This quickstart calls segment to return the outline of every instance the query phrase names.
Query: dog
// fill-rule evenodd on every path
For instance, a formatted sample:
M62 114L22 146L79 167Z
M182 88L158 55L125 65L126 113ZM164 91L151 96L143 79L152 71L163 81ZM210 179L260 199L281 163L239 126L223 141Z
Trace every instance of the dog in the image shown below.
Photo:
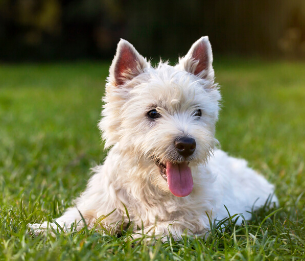
M221 97L218 85L214 81L213 59L211 46L208 37L203 37L194 43L188 53L174 66L162 61L155 68L128 42L122 39L118 44L117 51L110 68L110 72L106 86L105 103L99 128L105 141L105 147L110 149L103 165L98 166L93 169L94 174L89 181L86 189L75 202L75 206L69 209L53 223L31 224L34 233L39 233L50 227L56 229L60 226L61 230L80 229L86 224L90 229L100 225L116 234L131 221L135 232L162 237L172 236L176 239L181 239L182 235L204 235L210 230L210 220L217 222L235 214L241 214L245 220L251 219L251 212L263 206L268 200L277 206L278 201L274 193L274 187L262 176L247 166L246 160L231 157L216 147L218 143L215 137L215 126L218 116ZM235 222L240 225L244 219L240 218Z

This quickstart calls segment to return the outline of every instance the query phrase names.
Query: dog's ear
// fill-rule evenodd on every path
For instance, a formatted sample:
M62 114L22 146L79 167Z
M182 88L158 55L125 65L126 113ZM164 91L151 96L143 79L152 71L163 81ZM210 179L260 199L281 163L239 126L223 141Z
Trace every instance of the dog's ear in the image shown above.
M134 47L128 41L121 39L118 44L116 54L112 62L110 69L110 81L116 86L124 85L128 81L132 79L143 72L148 65L146 59L138 53Z
M185 70L203 79L205 79L213 81L214 79L214 71L212 66L213 58L211 45L207 36L203 37L202 37L193 44L186 56L180 59L179 61L179 65Z

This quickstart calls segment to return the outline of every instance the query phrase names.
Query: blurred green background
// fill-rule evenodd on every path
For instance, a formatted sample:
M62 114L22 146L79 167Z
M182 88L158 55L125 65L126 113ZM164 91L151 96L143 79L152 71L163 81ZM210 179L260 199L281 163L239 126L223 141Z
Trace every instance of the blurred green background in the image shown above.
M112 58L117 43L120 38L124 38L132 43L145 55L152 57L160 56L170 58L178 54L183 55L194 41L204 35L209 35L215 54L294 58L305 58L305 0L225 0L221 1L209 0L148 0L144 1L124 0L0 0L0 61L39 61L85 59L107 59Z

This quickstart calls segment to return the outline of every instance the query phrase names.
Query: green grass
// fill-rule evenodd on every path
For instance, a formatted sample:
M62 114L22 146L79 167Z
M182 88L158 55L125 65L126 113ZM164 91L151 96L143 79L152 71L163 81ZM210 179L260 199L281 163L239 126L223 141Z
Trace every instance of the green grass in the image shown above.
M246 158L250 165L265 175L276 187L276 193L280 200L280 209L275 213L268 209L263 209L255 213L252 220L239 227L230 222L222 229L212 225L212 231L207 239L185 237L182 241L163 243L158 241L152 246L141 240L133 241L131 231L122 231L121 236L104 235L96 231L83 229L79 232L33 237L27 233L27 224L50 220L61 215L66 208L72 204L72 200L83 190L90 175L90 168L103 161L106 153L96 125L100 117L101 101L109 64L87 63L39 65L0 65L0 256L0 260L174 260L214 260L218 259L261 260L305 259L305 196L302 194L305 188L304 168L305 146L305 84L304 63L295 64L282 62L272 63L248 60L222 60L215 64L217 80L220 84L223 97L222 109L217 127L217 136L224 150L235 156Z

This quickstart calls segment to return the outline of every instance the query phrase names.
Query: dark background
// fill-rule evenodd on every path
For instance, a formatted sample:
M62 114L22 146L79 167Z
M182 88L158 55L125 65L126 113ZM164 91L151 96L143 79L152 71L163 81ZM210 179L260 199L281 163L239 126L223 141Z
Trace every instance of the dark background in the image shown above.
M270 58L305 59L305 0L299 0L165 0L145 0L140 1L116 0L0 0L0 61L20 62L27 61L43 61L89 59L103 60L112 58L118 41L123 38L129 41L145 56L170 58L185 54L193 42L205 35L209 36L215 53L222 55L247 56Z

